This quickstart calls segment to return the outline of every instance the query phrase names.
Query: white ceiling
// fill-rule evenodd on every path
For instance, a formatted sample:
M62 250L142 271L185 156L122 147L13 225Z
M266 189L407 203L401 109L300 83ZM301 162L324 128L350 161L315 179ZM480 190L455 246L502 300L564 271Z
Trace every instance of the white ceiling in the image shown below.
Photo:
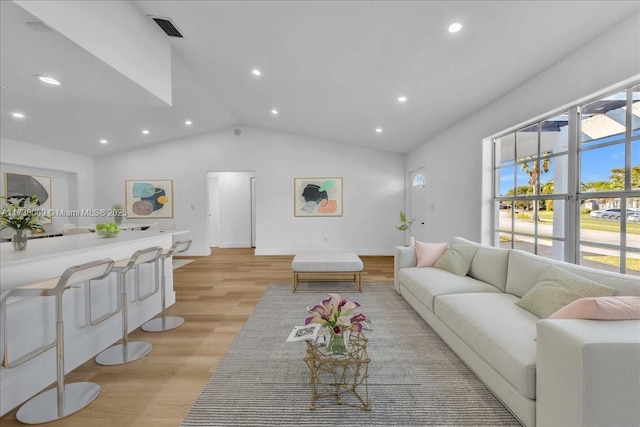
M173 106L168 106L83 49L51 29L25 23L39 20L11 1L0 1L0 31L1 136L93 156L221 129L249 125L405 153L513 89L638 10L640 1L327 1L134 1L140 14L170 17L186 38L171 39L173 64ZM32 77L36 73L53 75L64 82L61 87L46 87ZM460 33L449 34L446 27L455 20L465 25ZM19 109L27 118L15 121L9 114ZM104 31L118 31L117 23L106 21ZM254 66L264 73L258 79L250 74ZM404 105L395 101L400 94L409 97ZM194 121L191 127L183 125L186 117ZM99 138L108 138L109 145L98 144ZM281 113L276 117L269 113L273 107ZM152 132L142 136L143 127Z

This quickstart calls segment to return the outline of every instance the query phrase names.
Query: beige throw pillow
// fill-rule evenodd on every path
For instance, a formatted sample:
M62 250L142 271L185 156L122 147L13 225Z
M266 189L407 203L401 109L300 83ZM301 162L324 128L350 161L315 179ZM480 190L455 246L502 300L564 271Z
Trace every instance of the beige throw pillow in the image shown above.
M455 244L451 244L440 258L436 262L433 267L449 271L460 276L465 276L469 271L473 258L478 250L478 247L469 245Z
M547 318L556 311L574 301L581 298L593 297L614 296L618 290L603 285L554 266L551 266L541 274L536 285L515 304L541 318Z

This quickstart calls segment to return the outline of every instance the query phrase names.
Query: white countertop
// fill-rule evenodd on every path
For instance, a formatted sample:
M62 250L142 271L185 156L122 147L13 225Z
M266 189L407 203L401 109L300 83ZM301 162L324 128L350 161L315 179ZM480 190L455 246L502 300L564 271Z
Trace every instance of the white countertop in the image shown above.
M29 262L37 261L67 253L75 253L84 251L88 249L102 247L115 246L130 242L153 238L164 235L173 235L186 233L189 231L121 231L116 237L110 238L101 238L94 233L86 234L69 235L43 239L32 239L28 241L27 249L23 251L14 251L11 242L0 243L0 265L2 268Z

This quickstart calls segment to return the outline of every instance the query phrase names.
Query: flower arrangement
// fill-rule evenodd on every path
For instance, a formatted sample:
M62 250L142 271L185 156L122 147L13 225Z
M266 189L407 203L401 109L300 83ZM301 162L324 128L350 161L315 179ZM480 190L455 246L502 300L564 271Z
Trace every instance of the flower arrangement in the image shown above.
M46 212L40 208L36 194L29 197L21 198L11 197L13 198L1 197L4 201L0 215L0 229L10 228L16 230L42 230L44 221L50 219Z
M50 218L45 211L40 208L36 194L29 197L15 197L9 198L5 197L1 197L4 201L0 213L0 231L9 228L15 230L15 234L12 238L12 242L14 250L18 251L26 249L27 241L28 236L24 233L29 230L34 231L43 229L42 223Z
M360 304L347 298L342 298L337 294L330 294L322 302L309 310L312 315L305 320L305 325L312 323L320 324L329 330L330 334L330 340L327 344L327 348L334 353L346 353L344 338L345 331L359 332L365 329L363 325L370 322L363 313L353 314L356 309L360 307Z

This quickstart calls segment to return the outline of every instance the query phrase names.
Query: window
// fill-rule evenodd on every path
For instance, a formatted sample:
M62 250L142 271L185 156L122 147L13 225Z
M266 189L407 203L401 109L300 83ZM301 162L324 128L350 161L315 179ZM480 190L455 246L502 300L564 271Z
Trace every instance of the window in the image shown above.
M640 276L640 85L636 84L532 123L494 139L494 237L496 246L520 249L547 257Z
M424 186L425 186L425 179L423 175L421 174L416 174L413 180L412 185L413 187Z

